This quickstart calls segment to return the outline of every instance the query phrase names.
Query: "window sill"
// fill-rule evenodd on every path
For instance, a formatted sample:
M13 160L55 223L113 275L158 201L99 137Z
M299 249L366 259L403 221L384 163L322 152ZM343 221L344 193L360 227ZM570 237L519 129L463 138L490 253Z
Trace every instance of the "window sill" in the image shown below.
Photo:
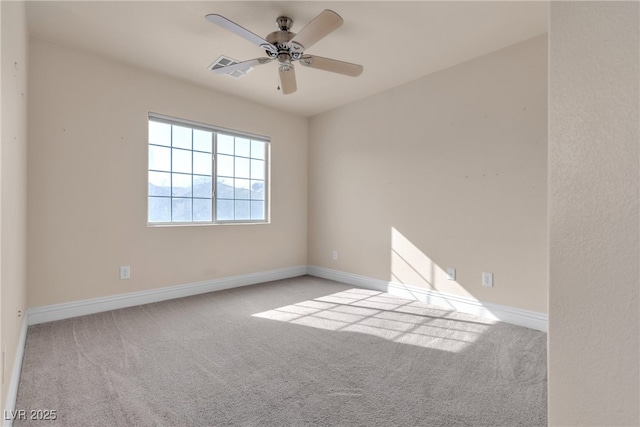
M252 221L240 222L236 221L232 222L225 222L223 221L214 223L210 222L172 223L147 223L147 228L180 227L188 227L211 226L224 226L231 225L235 226L242 225L269 225L271 221Z

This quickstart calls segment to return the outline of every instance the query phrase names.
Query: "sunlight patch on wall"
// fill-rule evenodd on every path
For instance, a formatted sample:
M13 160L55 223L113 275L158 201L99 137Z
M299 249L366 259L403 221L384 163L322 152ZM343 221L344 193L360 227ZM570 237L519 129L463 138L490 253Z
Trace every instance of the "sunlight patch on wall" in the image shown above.
M399 231L391 226L391 275L390 280L396 283L448 293L475 299L467 290L456 281L448 279L446 271L434 262L413 243Z
M492 324L488 319L485 324L482 320L464 319L448 310L439 309L421 302L393 297L381 292L356 288L278 308L253 315L255 317L301 325L332 331L353 332L370 335L394 342L451 352L459 352L477 340Z

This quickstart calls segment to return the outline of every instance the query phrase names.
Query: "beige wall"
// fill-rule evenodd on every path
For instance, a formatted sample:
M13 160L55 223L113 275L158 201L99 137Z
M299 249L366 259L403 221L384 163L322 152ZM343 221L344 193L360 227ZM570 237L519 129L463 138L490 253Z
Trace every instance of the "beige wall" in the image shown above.
M19 335L24 317L17 317L18 309L24 313L26 303L27 269L26 264L27 230L27 167L27 46L26 19L24 3L2 1L1 6L1 108L0 183L0 287L1 313L1 340L2 351L6 352L1 399L2 411L6 400L18 345Z
M547 105L547 38L543 35L428 76L312 118L310 122L309 177L309 264L385 280L389 280L539 312L547 313L547 223L546 219ZM494 288L483 288L481 284L482 271L494 272ZM448 266L457 268L457 283L446 280L444 272ZM338 261L332 260L332 250L338 250Z
M549 222L550 226L549 248L550 286L549 319L549 421L553 426L640 426L640 385L638 368L640 363L639 239L640 45L640 10L638 2L552 2L550 28Z
M28 306L33 307L201 281L306 264L307 220L307 120L150 72L32 38L29 47L30 72L29 77L29 175ZM232 225L173 227L146 227L147 163L147 111L197 121L271 137L271 213L272 223L267 225ZM120 265L131 265L131 280L119 280Z

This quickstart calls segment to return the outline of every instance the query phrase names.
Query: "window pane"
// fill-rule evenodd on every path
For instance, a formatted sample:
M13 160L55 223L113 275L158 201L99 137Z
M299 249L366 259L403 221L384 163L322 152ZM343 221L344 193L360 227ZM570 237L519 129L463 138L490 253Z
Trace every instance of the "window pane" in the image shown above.
M237 156L250 157L250 150L251 146L250 144L250 140L236 137L235 140L235 155Z
M212 171L212 154L195 152L193 154L193 173L196 174L207 175L211 175Z
M161 147L157 146L149 146L149 169L152 170L171 171L171 155L170 148Z
M262 160L253 160L252 158L251 163L251 178L253 179L257 179L264 180L265 178L265 162Z
M212 152L212 132L205 131L194 129L193 132L193 149L199 151Z
M261 201L251 201L251 219L254 220L266 220L265 216L264 211L265 202Z
M235 160L235 177L240 178L250 178L249 169L250 162L249 159L236 157Z
M192 176L185 174L177 174L173 173L172 176L172 197L192 197Z
M174 125L172 127L173 134L172 137L172 146L177 148L192 149L192 129L190 128Z
M217 187L216 194L218 199L222 198L225 199L234 199L234 195L233 178L222 178L218 177L217 180Z
M195 129L190 125L178 120L165 123L161 120L150 118L148 124L149 169L148 174L148 222L163 222L256 221L264 221L266 217L266 182L268 173L266 161L269 147L266 142L253 140L249 137L236 137L202 127Z
M192 173L192 152L187 150L173 149L172 152L172 172Z
M250 181L247 179L235 179L235 199L243 199L247 200L250 199Z
M184 221L192 221L192 216L191 212L192 208L192 198L172 198L172 221L176 222L177 221L183 222Z
M235 201L235 220L249 220L250 218L250 202L245 200L238 200L240 201Z
M171 199L162 197L148 197L148 222L171 222Z
M251 199L254 200L264 200L264 181L256 181L252 180L251 183Z
M265 153L266 143L261 141L253 141L252 139L251 144L251 157L255 159L265 159Z
M193 221L211 221L212 217L211 203L211 199L193 199Z
M227 154L234 155L234 137L227 135L221 134L217 134L217 152L220 154Z
M193 197L198 197L211 198L212 194L212 178L209 176L203 176L193 175Z
M234 158L231 156L223 155L219 155L217 159L217 176L225 176L234 177Z
M150 171L148 178L149 182L148 195L153 196L171 196L171 177L170 173L162 172L156 172Z
M231 200L216 200L217 210L217 220L234 220L234 211L233 213L234 206L234 202Z
M171 144L171 125L157 122L153 121L149 121L149 143L152 144L170 146Z

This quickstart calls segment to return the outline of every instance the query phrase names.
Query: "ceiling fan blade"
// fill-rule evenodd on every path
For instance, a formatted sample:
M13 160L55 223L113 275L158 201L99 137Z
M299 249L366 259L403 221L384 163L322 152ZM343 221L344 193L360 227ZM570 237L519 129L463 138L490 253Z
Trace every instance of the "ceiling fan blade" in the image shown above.
M293 38L290 42L302 45L304 49L307 49L343 24L343 19L335 12L327 9L322 12L311 21L298 33Z
M295 71L293 65L289 65L288 69L285 71L282 65L279 69L279 73L282 90L283 95L290 94L296 91L297 87L295 75Z
M264 45L272 46L273 45L261 37L235 23L220 15L216 14L209 14L204 17L210 22L216 24L253 43L264 48Z
M362 73L363 69L362 65L355 64L337 60L316 56L304 55L299 62L303 65L309 67L341 74L354 77L358 76Z
M249 68L254 66L268 63L273 60L270 58L257 58L250 60L241 62L230 65L225 66L216 68L209 67L212 72L219 74L223 74L231 72L237 70L245 70Z

